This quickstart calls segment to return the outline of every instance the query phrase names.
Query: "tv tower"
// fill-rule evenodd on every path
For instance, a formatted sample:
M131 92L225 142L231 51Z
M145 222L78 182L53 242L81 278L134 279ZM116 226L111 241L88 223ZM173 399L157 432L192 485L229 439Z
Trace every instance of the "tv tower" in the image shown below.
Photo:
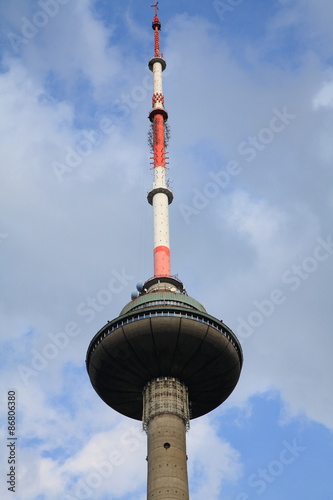
M121 311L119 316L105 325L93 338L88 348L86 361L88 373L93 387L106 404L123 415L143 422L143 427L147 434L147 459L148 467L147 500L189 500L187 468L186 435L190 420L201 416L216 408L228 398L238 382L243 361L241 346L236 336L223 322L208 314L199 302L187 295L183 283L170 272L170 255L168 207L174 198L167 180L166 142L168 113L165 109L162 85L162 74L166 67L166 63L160 51L159 36L161 25L158 15L158 1L152 6L155 10L152 26L154 33L154 55L149 62L149 68L153 74L152 108L150 112L153 171L153 185L146 198L153 207L154 233L154 276L138 286L138 293L132 294L132 300Z

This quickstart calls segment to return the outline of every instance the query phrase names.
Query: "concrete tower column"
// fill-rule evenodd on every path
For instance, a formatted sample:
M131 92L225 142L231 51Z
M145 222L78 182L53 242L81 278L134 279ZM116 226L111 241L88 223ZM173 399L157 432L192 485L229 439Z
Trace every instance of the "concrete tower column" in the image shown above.
M188 390L186 386L177 379L170 377L160 377L150 382L144 389L143 404L143 426L147 433L148 443L148 453L147 457L148 465L148 477L147 500L189 500L186 446L186 431L188 427L189 419Z

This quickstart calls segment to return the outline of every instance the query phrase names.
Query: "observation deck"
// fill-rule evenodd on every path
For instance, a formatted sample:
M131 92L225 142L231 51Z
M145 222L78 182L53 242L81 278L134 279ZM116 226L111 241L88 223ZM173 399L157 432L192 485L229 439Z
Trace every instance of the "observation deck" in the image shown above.
M105 403L120 413L134 419L141 420L143 409L143 390L148 382L159 377L176 377L188 387L190 406L190 418L196 418L209 412L225 401L234 389L239 378L243 359L240 343L232 331L221 321L208 314L200 303L187 295L177 279L170 277L166 283L156 278L148 280L143 287L143 293L124 307L119 316L105 325L92 339L87 352L87 368L93 387Z

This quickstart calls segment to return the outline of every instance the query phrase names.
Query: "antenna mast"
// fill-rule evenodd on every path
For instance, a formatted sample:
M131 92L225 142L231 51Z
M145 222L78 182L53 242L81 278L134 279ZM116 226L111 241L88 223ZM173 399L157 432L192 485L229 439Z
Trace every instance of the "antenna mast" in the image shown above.
M152 26L154 33L154 56L149 62L149 68L153 73L153 85L152 108L149 114L152 128L152 145L153 183L152 188L148 194L148 201L153 207L154 231L154 277L170 277L171 273L170 268L169 216L168 211L168 205L173 201L173 195L168 186L167 171L167 158L165 148L166 126L166 122L168 118L168 114L164 107L164 99L162 85L162 73L166 67L166 63L160 52L159 35L161 28L161 24L158 15L158 2L151 6L154 8L154 15Z

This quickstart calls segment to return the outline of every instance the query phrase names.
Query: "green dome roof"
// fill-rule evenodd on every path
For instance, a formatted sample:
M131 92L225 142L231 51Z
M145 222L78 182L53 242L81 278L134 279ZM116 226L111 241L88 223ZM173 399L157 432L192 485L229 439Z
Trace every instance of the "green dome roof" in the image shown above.
M134 299L129 303L121 310L120 315L121 316L135 309L140 309L154 305L165 306L173 305L175 307L188 308L200 311L206 313L206 309L196 300L186 295L180 293L168 291L156 291L143 294L138 297Z

